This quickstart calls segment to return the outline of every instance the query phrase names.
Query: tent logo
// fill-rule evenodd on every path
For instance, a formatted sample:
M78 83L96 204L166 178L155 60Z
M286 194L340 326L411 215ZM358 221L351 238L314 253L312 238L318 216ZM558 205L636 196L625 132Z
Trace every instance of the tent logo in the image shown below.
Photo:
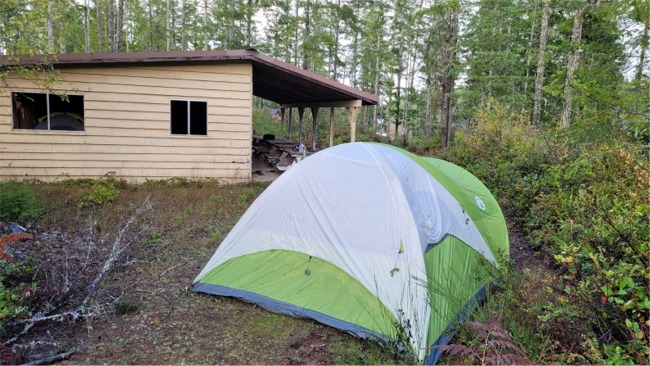
M480 197L479 196L475 196L475 200L477 205L481 210L485 211L486 209L486 207L484 203Z

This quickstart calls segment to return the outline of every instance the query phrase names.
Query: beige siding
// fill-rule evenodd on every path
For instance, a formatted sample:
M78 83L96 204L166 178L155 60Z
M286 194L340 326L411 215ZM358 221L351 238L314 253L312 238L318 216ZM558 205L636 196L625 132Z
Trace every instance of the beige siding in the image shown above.
M250 64L231 64L227 65L202 65L103 67L64 69L59 73L60 89L84 96L85 132L13 130L10 91L44 92L30 81L11 77L12 90L0 93L0 180L21 179L38 179L48 181L67 178L87 177L96 178L113 171L118 177L133 181L174 177L203 178L216 178L224 182L251 181L252 87L252 68ZM170 134L170 103L171 99L207 101L208 110L208 136L180 136Z

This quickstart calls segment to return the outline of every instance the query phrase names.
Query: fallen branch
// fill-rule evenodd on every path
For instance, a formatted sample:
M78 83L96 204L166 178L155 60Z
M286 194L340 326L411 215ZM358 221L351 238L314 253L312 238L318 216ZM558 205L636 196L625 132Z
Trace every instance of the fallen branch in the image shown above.
M101 271L93 281L89 287L86 297L82 303L81 307L84 307L88 303L95 292L98 285L103 278L112 268L114 263L128 246L135 241L144 230L144 228L130 237L132 238L124 243L123 238L129 228L144 211L150 209L149 199L150 195L145 198L143 203L127 221L126 223L122 225L115 236L109 257L107 258Z
M182 263L178 263L180 264L177 264L163 271L159 276L160 277L161 277L168 272L182 265Z
M150 196L147 196L143 203L118 230L112 245L111 252L105 261L101 271L97 275L89 286L86 296L81 304L76 309L65 312L49 315L59 307L57 306L51 306L38 312L30 318L16 323L25 325L22 330L12 338L3 343L7 346L15 342L27 333L36 324L43 321L54 320L61 321L70 317L73 321L82 318L88 318L100 312L104 306L88 307L88 303L94 295L99 284L106 274L113 268L114 264L119 258L122 253L129 245L135 241L145 229L143 228L135 234L131 235L129 240L124 240L125 235L130 227L143 212L151 208L149 201Z
M19 324L26 323L38 323L38 322L51 320L52 321L61 321L70 318L74 321L80 318L87 318L92 316L100 312L104 307L98 306L99 307L78 308L74 310L47 316L39 316L33 317L29 319L18 322Z
M58 354L52 356L46 357L23 364L23 366L32 365L48 365L56 363L69 358L71 355L75 353L74 349L67 352Z

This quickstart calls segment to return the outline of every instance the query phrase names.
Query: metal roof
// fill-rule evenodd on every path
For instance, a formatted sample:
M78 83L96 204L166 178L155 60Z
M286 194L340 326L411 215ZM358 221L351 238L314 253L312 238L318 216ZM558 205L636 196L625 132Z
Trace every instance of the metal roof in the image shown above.
M0 65L25 65L41 63L46 60L56 68L111 65L154 63L177 64L208 64L234 62L251 62L253 67L253 95L282 104L337 102L342 101L361 100L363 105L374 105L378 103L378 96L344 84L263 54L251 49L245 50L228 50L172 52L99 53L65 54L46 56L4 56L0 58Z

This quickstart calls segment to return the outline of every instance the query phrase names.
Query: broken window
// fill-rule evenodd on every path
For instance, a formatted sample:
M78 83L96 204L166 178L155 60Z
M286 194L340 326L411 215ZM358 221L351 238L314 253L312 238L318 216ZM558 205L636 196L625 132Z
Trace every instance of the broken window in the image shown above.
M62 96L46 93L28 93L14 92L12 96L13 127L17 129L84 131L84 100L82 95L68 95Z
M203 101L172 100L170 105L171 113L171 134L194 135L207 135L207 102Z

